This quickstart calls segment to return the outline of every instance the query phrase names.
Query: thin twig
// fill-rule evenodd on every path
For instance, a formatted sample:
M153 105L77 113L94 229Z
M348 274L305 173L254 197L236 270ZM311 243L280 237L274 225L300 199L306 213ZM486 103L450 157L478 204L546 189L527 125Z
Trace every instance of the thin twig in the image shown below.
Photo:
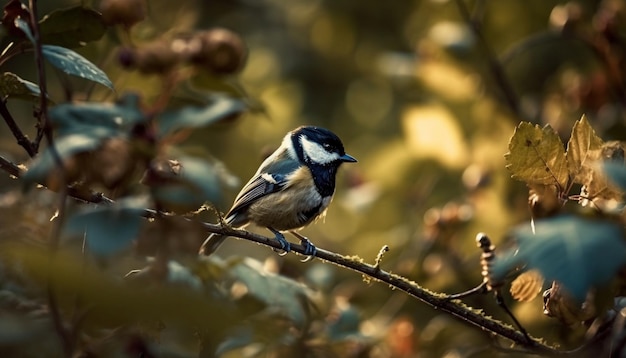
M508 80L501 65L496 56L483 35L480 24L474 20L469 10L463 0L455 0L457 7L462 18L470 28L476 37L481 47L481 49L485 57L490 71L494 80L499 87L504 97L506 103L512 112L519 116L520 114L519 102L516 94L512 86Z
M13 117L9 111L6 103L6 99L0 99L0 114L3 118L13 135L16 139L18 144L24 148L30 157L33 157L38 153L29 139L22 131Z
M47 86L46 81L45 67L38 19L37 0L29 0L30 16L30 25L32 29L34 41L34 55L37 68L37 75L40 94L40 105L38 119L38 131L36 139L32 144L36 152L44 135L56 165L60 170L61 182L65 183L66 175L62 160L54 145L54 140L52 130L48 118ZM55 296L54 289L48 279L48 302L49 308L55 329L61 341L64 353L66 357L72 357L74 353L74 342L72 338L71 330L65 328ZM65 205L68 194L68 187L64 185L59 192L58 214L53 226L50 236L51 260L59 245L60 235L63 222L65 215Z
M40 93L40 106L39 110L40 112L38 117L39 123L37 136L33 144L37 150L43 137L45 135L49 143L48 144L52 146L51 137L52 139L52 134L48 119L47 103L47 86L44 60L38 21L37 16L37 0L29 0L30 14L30 25L32 26L34 41L34 55L37 68L37 77Z

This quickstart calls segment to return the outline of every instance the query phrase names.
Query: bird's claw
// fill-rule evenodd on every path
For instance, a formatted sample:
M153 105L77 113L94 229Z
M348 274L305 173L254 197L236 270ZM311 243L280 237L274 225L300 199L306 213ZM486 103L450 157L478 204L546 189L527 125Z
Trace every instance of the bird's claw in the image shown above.
M317 251L316 247L312 244L312 242L305 237L301 237L301 244L304 248L304 252L303 254L307 256L304 260L299 260L304 263L310 261L314 258Z
M275 232L275 238L279 243L281 245L281 249L278 249L274 248L273 250L278 253L279 256L284 256L291 251L291 247L290 243L286 240L283 234L279 232Z

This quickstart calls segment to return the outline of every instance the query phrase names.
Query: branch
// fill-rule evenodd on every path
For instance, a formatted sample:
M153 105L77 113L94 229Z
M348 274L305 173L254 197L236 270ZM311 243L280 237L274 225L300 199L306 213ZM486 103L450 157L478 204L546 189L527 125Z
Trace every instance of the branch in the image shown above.
M22 131L17 124L17 123L9 111L6 105L6 99L0 99L0 114L4 119L7 124L13 135L16 139L18 144L23 147L31 158L35 156L37 152L33 145L26 135Z
M456 300L450 300L447 295L429 291L418 284L404 277L382 270L379 262L373 265L364 262L358 258L341 255L333 252L318 248L315 257L336 265L355 271L389 285L400 290L440 311L450 314L465 322L490 332L494 335L508 339L531 353L551 355L563 355L571 353L558 350L541 342L537 339L528 340L524 335L513 327L497 320L486 316ZM281 249L280 244L274 239L240 229L231 228L217 224L199 222L209 232L240 238L277 249ZM100 193L89 192L82 188L68 187L68 195L83 202L96 203L113 203L113 201ZM23 173L23 169L6 159L0 156L0 168L13 176L18 177ZM148 218L154 218L160 215L176 216L172 214L160 213L152 209L145 209L143 215ZM291 251L306 256L305 249L301 244L291 243ZM193 219L185 218L191 222Z
M538 354L558 355L566 353L544 344L537 339L527 340L523 333L508 325L479 313L457 300L449 300L446 295L433 292L406 278L380 269L377 265L372 265L364 262L360 259L341 255L333 252L318 248L315 257L342 267L361 273L400 290L440 311L448 313L466 322L476 326L493 334L510 340L529 351ZM202 224L207 231L240 238L268 246L277 249L281 249L280 244L274 239L239 229L230 228L204 222ZM301 254L306 256L305 249L302 245L291 243L291 251Z
M47 88L45 70L45 66L39 28L39 23L37 17L37 0L29 0L30 16L30 23L33 29L33 36L35 41L34 46L34 55L37 68L37 76L40 93L40 104L39 123L37 136L33 144L34 148L38 150L41 141L44 135L46 136L49 145L52 146L52 132L48 121L47 100Z

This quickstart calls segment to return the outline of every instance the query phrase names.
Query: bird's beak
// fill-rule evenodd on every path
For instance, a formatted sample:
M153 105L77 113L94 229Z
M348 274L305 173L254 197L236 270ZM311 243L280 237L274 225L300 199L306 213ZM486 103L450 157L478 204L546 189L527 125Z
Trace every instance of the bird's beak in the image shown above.
M357 159L356 159L348 154L345 154L340 157L341 161L346 162L357 162Z

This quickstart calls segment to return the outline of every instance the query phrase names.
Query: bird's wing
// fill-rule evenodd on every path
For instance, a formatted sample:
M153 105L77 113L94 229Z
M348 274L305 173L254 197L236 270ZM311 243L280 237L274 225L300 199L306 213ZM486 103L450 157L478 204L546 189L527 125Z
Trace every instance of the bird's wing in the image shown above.
M236 198L232 207L226 216L227 218L236 214L258 199L266 195L280 191L284 189L287 183L287 179L288 175L294 172L300 166L298 162L290 159L280 158L284 160L275 161L273 164L266 165L261 168L262 171L258 172L242 189Z

